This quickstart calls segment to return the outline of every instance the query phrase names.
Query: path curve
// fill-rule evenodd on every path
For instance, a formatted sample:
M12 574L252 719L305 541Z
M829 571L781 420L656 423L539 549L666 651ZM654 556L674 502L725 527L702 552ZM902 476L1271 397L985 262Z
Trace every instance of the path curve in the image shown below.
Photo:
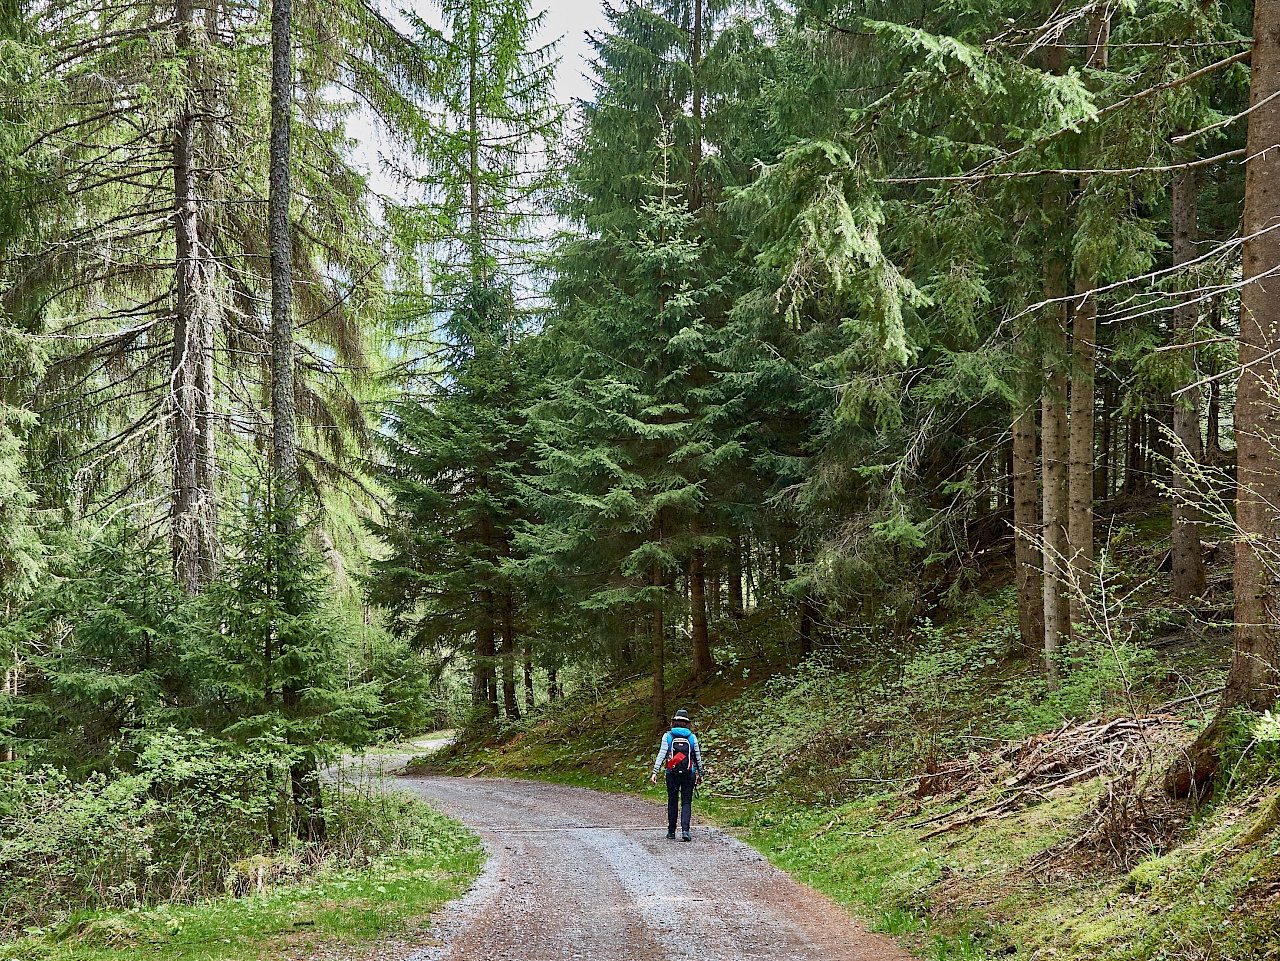
M665 809L643 798L522 780L435 777L394 779L398 788L413 791L479 832L491 854L481 877L469 895L445 908L432 922L433 945L412 953L413 961L769 961L911 961L892 940L868 932L827 899L775 869L759 853L714 828L695 824L693 844L665 840Z

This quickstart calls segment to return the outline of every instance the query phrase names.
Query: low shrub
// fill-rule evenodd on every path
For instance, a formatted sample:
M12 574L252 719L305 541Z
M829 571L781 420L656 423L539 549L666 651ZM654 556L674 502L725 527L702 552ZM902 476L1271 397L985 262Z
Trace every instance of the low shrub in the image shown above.
M324 791L327 838L323 844L298 842L289 828L288 779L291 751L283 744L266 741L239 748L195 734L172 731L150 738L139 754L136 769L128 773L97 773L78 781L51 767L24 771L8 765L0 770L0 932L42 925L78 911L105 908L139 908L166 902L189 902L223 892L248 893L262 884L310 873L334 862L363 865L382 855L401 850L430 852L451 829L448 821L424 806L339 777L329 780Z

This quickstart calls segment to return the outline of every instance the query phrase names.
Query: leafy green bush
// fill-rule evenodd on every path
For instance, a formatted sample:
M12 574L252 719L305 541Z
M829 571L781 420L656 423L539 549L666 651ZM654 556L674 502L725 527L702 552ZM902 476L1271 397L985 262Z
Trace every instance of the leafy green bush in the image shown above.
M1159 675L1156 657L1151 650L1129 642L1115 641L1108 643L1096 643L1074 655L1058 691L1045 691L1043 679L1038 677L1009 700L1008 719L999 731L1004 737L1019 738L1056 726L1065 721L1107 716L1116 713L1137 714L1142 712L1149 699L1150 680Z
M140 753L136 773L109 775L98 772L79 782L51 766L27 771L9 767L0 771L0 884L4 917L8 922L45 917L54 912L101 906L130 907L166 899L200 896L218 890L230 862L267 849L271 843L271 824L281 777L288 769L289 754L280 746L268 744L235 752L199 736L170 732L151 738Z
M79 782L57 768L0 769L0 931L46 922L81 909L131 908L172 901L186 902L221 893L236 875L233 866L262 862L268 879L315 871L329 863L359 866L394 852L440 853L456 826L421 803L336 777L326 786L324 807L329 837L324 844L301 844L288 828L289 768L297 750L267 739L239 749L194 733L170 731L151 737L139 752L136 772L125 774L96 773Z
M1259 715L1245 708L1237 708L1228 714L1226 731L1221 746L1221 787L1229 791L1238 788L1250 788L1274 782L1280 767L1280 717L1268 709Z

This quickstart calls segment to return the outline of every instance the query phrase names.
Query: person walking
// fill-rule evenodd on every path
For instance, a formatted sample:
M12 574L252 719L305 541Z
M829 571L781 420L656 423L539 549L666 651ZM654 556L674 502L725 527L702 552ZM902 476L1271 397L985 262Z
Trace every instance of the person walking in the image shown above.
M681 708L674 716L671 730L663 735L651 776L651 783L656 785L659 771L665 766L668 801L668 839L675 839L678 814L681 828L681 841L691 841L691 809L694 786L702 781L703 764L697 739L690 729L690 719L687 711Z

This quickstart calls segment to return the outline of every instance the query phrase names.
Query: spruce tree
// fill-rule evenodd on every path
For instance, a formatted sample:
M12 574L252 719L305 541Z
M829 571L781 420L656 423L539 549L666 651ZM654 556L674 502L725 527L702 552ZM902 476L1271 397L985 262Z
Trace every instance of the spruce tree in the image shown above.
M278 488L273 471L268 483L252 492L249 504L237 521L225 569L197 603L204 625L190 657L204 691L198 699L200 723L226 738L245 743L264 737L281 739L291 750L289 777L293 829L302 841L324 841L326 830L319 779L322 764L332 760L341 748L362 748L370 739L370 723L379 711L375 685L347 682L349 637L345 618L335 603L323 561L312 545L308 525L298 522L308 503L296 494L283 509L272 496Z
M556 315L543 337L557 365L535 414L544 446L541 509L550 519L540 548L548 571L600 570L592 583L576 578L579 603L606 623L644 618L653 668L655 724L664 723L666 625L672 615L689 617L695 677L712 673L710 597L719 592L721 558L729 553L737 503L752 480L741 471L746 459L743 438L752 428L743 414L741 385L731 385L721 376L741 240L722 202L725 187L749 179L752 158L734 139L755 143L734 121L742 118L728 93L750 83L744 76L758 45L751 25L720 5L696 0L654 5L631 3L609 10L610 32L595 38L595 96L581 107L582 132L575 144L566 211L582 233L557 254ZM606 546L598 538L614 514L627 535ZM629 641L617 651L624 659L634 653Z
M27 661L28 680L19 705L18 739L45 761L61 764L78 773L129 766L145 732L192 722L196 679L191 642L203 629L165 563L166 545L124 523L114 524L59 563L43 586L26 604L17 625L39 640Z
M391 607L397 628L425 648L456 650L470 643L475 707L488 717L497 717L500 667L502 708L508 718L517 718L516 663L524 617L522 592L514 565L515 527L526 516L519 503L519 479L529 471L521 345L534 317L522 303L536 288L539 253L545 248L546 210L559 179L553 162L563 111L554 101L554 49L533 43L541 19L525 0L449 0L442 4L443 30L415 21L424 47L440 67L438 105L419 131L413 163L400 171L426 193L425 200L399 216L401 244L410 252L427 251L420 292L400 304L402 334L413 346L397 386L405 395L394 405L385 478L396 498L390 518L374 528L392 545L393 556L377 565L370 593Z
M508 345L513 309L507 292L477 286L449 320L443 332L450 347L444 374L436 385L395 405L382 477L392 494L393 504L385 520L370 525L390 549L390 557L375 561L368 596L390 612L394 629L410 638L416 647L447 653L471 648L474 704L487 717L497 716L496 644L502 643L503 702L509 718L517 716L514 681L515 628L521 602L511 567L516 524L526 515L521 503L521 477L529 472L530 443L520 407L526 388L520 375L520 351Z
M1277 303L1274 287L1260 281L1280 266L1280 239L1272 228L1280 214L1276 200L1280 163L1273 146L1280 141L1280 110L1275 99L1280 93L1280 3L1258 0L1254 10L1254 43L1251 61L1250 104L1244 219L1243 281L1240 328L1240 373L1235 417L1238 460L1236 518L1238 529L1235 558L1235 633L1230 672L1224 697L1226 706L1246 705L1260 710L1273 704L1280 685L1277 680L1280 656L1275 627L1280 609L1280 591L1276 588L1274 546L1280 539L1280 475L1276 463L1276 433L1270 412L1274 407L1280 367L1275 354L1280 345L1275 326Z
M219 477L270 430L270 353L263 323L269 290L265 193L268 159L259 131L265 123L269 64L255 44L264 11L239 4L180 4L169 9L128 2L113 8L107 30L92 5L33 6L24 20L41 93L30 105L20 155L56 153L61 160L31 208L40 226L7 272L6 303L40 334L51 335L47 373L32 395L49 412L30 442L40 467L34 484L51 503L92 510L147 503L169 530L176 578L190 590L197 590L216 568ZM352 104L334 96L337 79L402 135L419 117L413 100L426 83L422 53L368 7L355 1L325 12L323 24L312 7L294 28L305 40L295 87L295 189L296 381L293 392L300 412L300 484L314 488L358 478L357 452L369 439L362 403L369 362L364 320L384 295L385 230L371 216L367 179L353 168L343 124Z

